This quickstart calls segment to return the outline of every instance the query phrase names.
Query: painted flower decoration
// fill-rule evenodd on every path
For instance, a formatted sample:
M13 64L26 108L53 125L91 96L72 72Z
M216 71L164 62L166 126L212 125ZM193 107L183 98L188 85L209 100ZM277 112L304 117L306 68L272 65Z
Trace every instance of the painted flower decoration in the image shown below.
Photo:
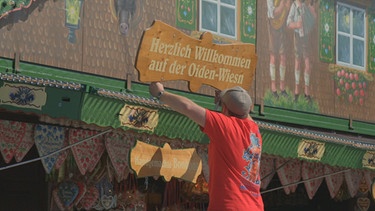
M347 70L343 68L338 70L337 71L334 77L336 84L336 96L341 100L345 101L349 103L355 103L361 106L364 105L365 97L366 99L366 94L367 86L368 82L364 75L359 72L355 72Z
M253 14L253 10L251 6L248 6L247 10L248 14L248 15L252 15Z
M310 157L314 157L318 152L318 148L317 144L310 143L312 144L308 144L308 146L304 148L304 152L306 155L306 156Z
M326 33L330 32L329 31L329 27L328 23L325 23L324 28Z
M252 30L252 27L250 26L247 27L247 31L249 34Z
M142 126L146 123L148 122L149 113L146 111L142 109L134 109L130 114L128 117L131 124L137 127L141 127Z
M27 105L32 102L34 101L35 97L34 91L27 87L19 87L18 89L13 92L12 91L9 95L10 99L16 103L16 104L23 105Z

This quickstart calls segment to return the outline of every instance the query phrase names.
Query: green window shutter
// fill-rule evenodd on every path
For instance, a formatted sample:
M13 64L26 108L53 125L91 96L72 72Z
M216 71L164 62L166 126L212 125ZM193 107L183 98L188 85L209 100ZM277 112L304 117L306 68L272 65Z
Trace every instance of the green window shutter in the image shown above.
M322 62L333 63L334 63L335 51L335 22L334 24L335 17L334 0L321 0L320 4L319 13L320 20L319 27L319 57Z
M370 12L368 9L368 72L371 73L375 73L375 12Z
M245 43L250 43L255 44L256 40L256 0L242 0L241 3L241 20L240 24L241 30L241 41Z
M177 27L178 27L189 30L196 30L196 18L198 17L197 12L196 0L176 0L176 23Z

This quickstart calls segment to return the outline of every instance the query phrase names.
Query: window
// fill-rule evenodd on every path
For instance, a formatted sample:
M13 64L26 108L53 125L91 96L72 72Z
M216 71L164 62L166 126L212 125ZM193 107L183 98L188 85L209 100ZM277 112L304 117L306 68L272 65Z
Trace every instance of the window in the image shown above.
M237 35L237 0L200 0L200 12L199 10L200 15L199 30L202 31L208 31L214 34L236 39Z
M338 64L361 70L365 70L366 58L366 33L365 10L356 7L341 3L337 3L337 19L336 27L337 25L336 42L336 59Z

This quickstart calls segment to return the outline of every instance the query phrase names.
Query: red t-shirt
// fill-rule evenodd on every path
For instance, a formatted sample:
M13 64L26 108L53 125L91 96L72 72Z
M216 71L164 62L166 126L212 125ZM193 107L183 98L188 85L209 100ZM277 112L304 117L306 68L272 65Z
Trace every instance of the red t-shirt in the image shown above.
M206 110L206 118L205 127L201 130L208 135L210 142L208 150L209 176L209 205L208 210L232 210L239 211L246 210L257 211L264 210L263 201L260 192L260 163L262 140L260 132L257 124L249 119L241 119L233 117L228 117L220 113Z

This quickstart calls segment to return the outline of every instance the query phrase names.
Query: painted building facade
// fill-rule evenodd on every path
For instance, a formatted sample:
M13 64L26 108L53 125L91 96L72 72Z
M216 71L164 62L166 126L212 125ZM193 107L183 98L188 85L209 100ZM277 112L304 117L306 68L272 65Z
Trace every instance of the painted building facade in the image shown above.
M143 33L156 20L160 20L198 40L204 31L213 34L215 44L251 43L255 46L258 59L254 81L250 84L244 84L254 100L254 108L251 114L259 124L263 134L264 146L263 175L267 175L262 182L266 203L275 204L275 199L266 195L273 187L271 182L276 180L285 195L290 196L302 189L302 203L313 200L322 184L326 186L332 199L353 199L352 209L373 207L369 191L374 176L375 138L374 82L375 64L375 4L369 0L356 1L352 0L335 1L331 0L290 1L284 0L265 1L247 0L178 0L174 1L130 0L89 1L63 0L5 1L0 6L0 61L1 85L0 102L2 125L3 136L2 152L4 168L12 163L21 163L30 150L41 157L87 138L95 139L97 134L105 133L89 146L81 147L83 151L92 149L98 159L85 162L79 162L78 147L69 148L65 157L60 153L53 158L43 157L43 168L52 181L60 181L50 188L51 202L57 186L70 175L60 169L58 159L66 169L76 169L75 175L96 177L95 170L99 171L105 155L113 167L112 171L119 183L126 180L129 171L126 156L119 164L114 161L118 153L105 141L127 137L121 148L128 151L137 139L149 140L156 145L171 143L172 148L185 148L189 146L201 150L203 161L208 141L194 124L149 97L146 83L140 81L139 72L135 67L138 52ZM188 81L165 81L166 86L176 92L192 98L198 103L210 109L214 109L215 88L204 84L197 92L190 92ZM119 119L121 110L126 107L133 117L145 110L156 109L159 113L159 120L155 122L124 120ZM98 179L90 184L75 183L74 187L92 188L94 184L101 184ZM80 202L77 197L70 201L56 206L74 206L73 201ZM29 141L25 151L16 140ZM54 144L42 147L48 140ZM107 193L97 193L109 197L115 197ZM61 134L51 138L49 134ZM64 159L71 157L70 163ZM13 134L22 134L21 138ZM111 182L103 182L110 186ZM69 187L73 184L63 184Z

